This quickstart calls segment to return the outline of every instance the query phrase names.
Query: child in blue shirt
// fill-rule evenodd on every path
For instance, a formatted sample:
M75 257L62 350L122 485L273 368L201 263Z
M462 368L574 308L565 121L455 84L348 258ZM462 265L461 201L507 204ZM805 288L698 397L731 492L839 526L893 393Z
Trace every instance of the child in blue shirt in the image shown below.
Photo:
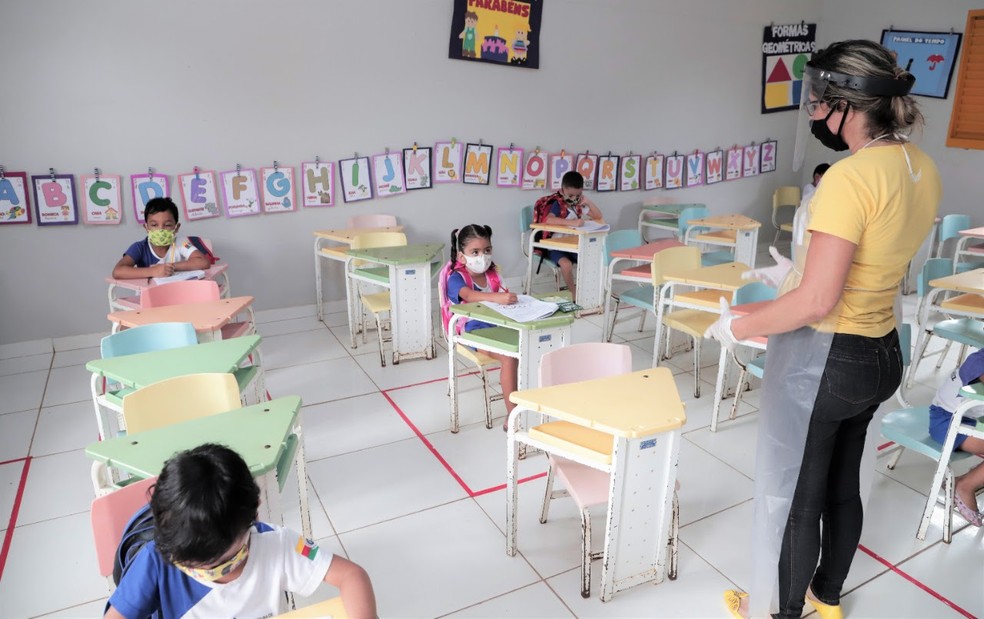
M130 246L114 267L112 277L116 279L131 279L172 276L175 271L188 271L208 269L211 265L209 259L204 255L186 238L176 243L176 234L180 228L177 205L169 198L153 198L146 203L144 228L147 232L147 238L137 241Z
M968 356L964 362L938 389L930 407L930 435L941 444L945 441L953 413L965 401L960 391L963 386L984 381L984 348ZM982 515L978 509L976 494L984 485L984 463L980 463L963 475L956 478L954 490L956 507L959 512L968 522L978 527L982 526ZM954 450L961 450L979 455L984 455L984 439L958 434L954 446ZM974 425L977 418L984 414L984 405L965 411L962 424Z

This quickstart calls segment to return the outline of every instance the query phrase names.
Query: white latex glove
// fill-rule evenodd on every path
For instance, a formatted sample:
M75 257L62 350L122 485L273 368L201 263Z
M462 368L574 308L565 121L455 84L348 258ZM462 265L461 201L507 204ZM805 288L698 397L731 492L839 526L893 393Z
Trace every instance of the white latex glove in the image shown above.
M721 296L720 300L721 314L720 318L707 329L704 334L704 338L711 338L717 340L726 348L731 352L733 352L738 342L733 333L732 327L732 323L735 317L731 312L729 303Z
M793 264L791 260L780 254L774 246L770 246L768 250L776 263L774 266L750 270L742 273L741 278L747 280L752 279L759 280L768 285L774 288L778 288L789 272L793 268Z

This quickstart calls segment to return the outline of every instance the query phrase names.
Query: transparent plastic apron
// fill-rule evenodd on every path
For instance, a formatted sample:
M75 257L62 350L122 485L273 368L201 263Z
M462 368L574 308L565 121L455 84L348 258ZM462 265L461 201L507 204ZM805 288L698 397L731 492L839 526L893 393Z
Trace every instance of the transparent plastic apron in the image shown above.
M839 312L836 308L818 325L802 327L794 331L769 336L759 418L755 472L754 515L752 538L752 575L749 591L749 616L754 618L767 617L778 610L778 565L783 537L802 462L810 421L834 334L834 328ZM780 287L780 296L797 287L801 280L811 235L808 231L808 209L805 204L797 214L793 235L793 267ZM866 506L873 478L878 439L879 422L869 426L860 474L862 502ZM896 323L900 320L900 299L896 298Z

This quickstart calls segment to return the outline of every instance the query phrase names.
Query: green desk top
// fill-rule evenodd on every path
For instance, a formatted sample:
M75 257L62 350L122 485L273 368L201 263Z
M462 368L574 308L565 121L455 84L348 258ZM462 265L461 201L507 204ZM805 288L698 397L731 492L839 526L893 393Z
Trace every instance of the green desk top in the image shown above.
M378 248L356 249L349 250L348 254L353 257L391 266L396 266L427 263L443 249L444 243L434 243Z
M661 204L657 205L643 205L642 210L647 212L658 213L669 215L679 215L684 209L692 207L698 207L705 206L702 204Z
M564 313L559 311L549 317L539 320L527 322L518 322L508 318L481 303L466 303L462 304L453 304L450 308L453 313L499 326L520 330L542 330L570 325L575 319L574 312ZM545 296L563 296L555 293L551 295L533 295L538 297Z
M283 447L290 435L301 406L301 399L297 396L287 396L255 405L156 429L92 443L85 448L87 456L110 467L120 469L137 476L147 477L159 474L165 462L176 453L207 443L223 444L239 453L247 463L254 476L263 475L276 467Z
M260 345L261 335L249 335L231 339L216 341L178 348L93 360L86 364L87 370L131 388L140 388L165 379L197 373L231 373Z

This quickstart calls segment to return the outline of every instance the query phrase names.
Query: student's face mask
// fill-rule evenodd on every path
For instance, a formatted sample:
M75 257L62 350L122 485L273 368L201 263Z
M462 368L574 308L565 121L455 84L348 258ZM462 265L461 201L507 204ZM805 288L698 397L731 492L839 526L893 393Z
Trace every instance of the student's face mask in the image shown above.
M486 272L492 264L492 258L491 254L483 254L476 256L464 256L466 266L471 273L481 274Z
M573 196L564 195L564 201L570 206L574 206L581 202L581 195Z
M203 582L214 582L238 569L244 563L248 557L249 543L249 537L239 551L229 560L211 568L204 568L190 567L175 563L175 567L191 578Z
M156 229L148 230L148 239L152 245L160 247L166 247L172 245L175 239L175 234L173 230L162 229Z

